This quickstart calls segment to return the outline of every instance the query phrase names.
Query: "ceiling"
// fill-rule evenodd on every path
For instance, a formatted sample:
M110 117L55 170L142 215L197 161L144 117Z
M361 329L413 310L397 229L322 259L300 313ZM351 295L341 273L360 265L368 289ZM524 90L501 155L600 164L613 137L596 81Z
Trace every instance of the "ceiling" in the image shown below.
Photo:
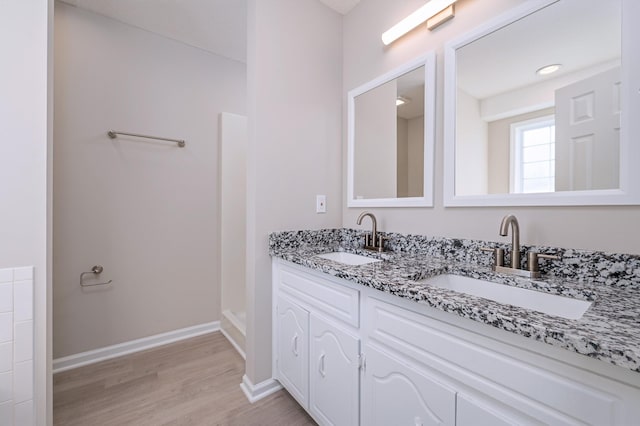
M361 1L359 0L319 0L324 4L334 10L343 15L345 15L354 7Z
M457 77L458 87L477 99L483 99L519 88L539 83L546 79L554 78L618 59L621 53L621 2L617 0L613 1L591 0L563 0L470 43L457 51ZM540 77L535 71L544 66L558 63L563 65L560 71L548 76Z
M62 2L106 16L122 22L237 61L246 62L247 27L247 0L242 0L61 0ZM347 14L360 0L319 0L324 4L341 14Z

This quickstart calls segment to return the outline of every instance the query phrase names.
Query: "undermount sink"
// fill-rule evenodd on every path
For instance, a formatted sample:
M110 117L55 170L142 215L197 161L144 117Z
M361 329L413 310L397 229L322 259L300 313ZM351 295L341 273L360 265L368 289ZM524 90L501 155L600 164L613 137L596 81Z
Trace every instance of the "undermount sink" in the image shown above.
M467 277L448 274L444 274L416 281L421 284L433 286L483 298L498 302L568 319L580 319L590 306L592 302L520 288Z
M380 262L381 260L359 255L354 254L346 252L333 252L317 255L317 257L341 263L352 266L362 265L371 263Z

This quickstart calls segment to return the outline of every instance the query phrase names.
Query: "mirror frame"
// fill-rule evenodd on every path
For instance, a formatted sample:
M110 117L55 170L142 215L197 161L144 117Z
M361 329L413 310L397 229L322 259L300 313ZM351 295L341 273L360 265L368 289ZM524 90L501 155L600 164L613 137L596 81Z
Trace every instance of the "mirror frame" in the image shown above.
M435 154L434 144L435 136L435 130L436 54L431 51L348 92L347 105L348 111L347 140L348 144L347 187L347 207L433 207L433 198ZM422 197L386 198L354 199L354 193L355 177L354 173L355 155L355 97L397 78L422 66L425 70L424 131L424 188Z
M445 207L508 206L577 206L600 205L640 205L640 165L633 165L640 161L640 143L634 143L633 138L640 138L640 122L637 118L640 114L640 54L640 26L636 25L640 17L640 3L636 0L622 0L622 38L621 67L622 83L626 89L622 91L621 102L620 157L620 188L607 190L565 191L549 193L525 194L492 194L461 196L455 195L455 143L457 79L456 72L456 51L480 38L539 10L563 0L531 0L493 19L445 45L444 108L444 190L443 199Z

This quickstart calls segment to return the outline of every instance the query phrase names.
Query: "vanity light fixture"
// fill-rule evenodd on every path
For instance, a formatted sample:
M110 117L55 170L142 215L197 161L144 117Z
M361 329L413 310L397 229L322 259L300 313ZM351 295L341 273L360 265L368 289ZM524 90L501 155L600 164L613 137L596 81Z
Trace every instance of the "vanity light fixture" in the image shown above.
M393 42L427 20L427 29L432 30L443 23L454 17L453 3L457 0L430 0L430 1L382 34L382 41L386 46Z
M557 71L561 68L562 64L551 64L542 67L537 70L536 69L536 74L542 76L551 74Z

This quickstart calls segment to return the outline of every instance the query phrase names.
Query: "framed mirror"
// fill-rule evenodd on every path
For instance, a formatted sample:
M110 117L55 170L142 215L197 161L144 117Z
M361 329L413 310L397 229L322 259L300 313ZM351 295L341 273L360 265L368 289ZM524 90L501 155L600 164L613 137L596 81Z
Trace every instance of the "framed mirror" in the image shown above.
M585 205L640 204L639 143L632 141L640 136L637 118L640 114L638 83L640 68L636 57L640 47L640 32L634 22L639 18L640 6L632 0L533 0L450 43L445 48L445 206Z
M348 92L348 207L416 207L433 205L434 129L435 85L435 54L431 52L367 83Z

